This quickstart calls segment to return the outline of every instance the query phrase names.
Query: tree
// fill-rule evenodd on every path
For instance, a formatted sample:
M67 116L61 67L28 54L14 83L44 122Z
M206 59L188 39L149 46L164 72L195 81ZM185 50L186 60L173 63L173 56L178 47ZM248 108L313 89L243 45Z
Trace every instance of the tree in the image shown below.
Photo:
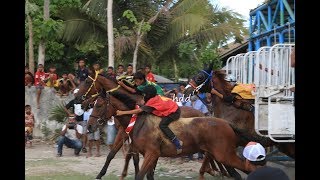
M28 56L29 54L28 61L29 69L32 74L34 74L35 67L34 60L34 56L33 39L33 24L32 19L30 14L32 14L38 10L38 6L36 4L32 3L31 3L27 0L26 0L25 7L25 11L27 18L28 33L29 37L28 44Z
M45 51L46 47L45 40L43 39L41 39L39 44L38 53L38 64L43 64L44 66L45 58ZM50 1L51 0L44 0L43 12L44 10L43 20L46 21L49 19L50 13L49 9Z
M108 42L108 66L113 66L114 68L114 42L113 25L113 17L112 12L113 4L113 0L108 0L107 11L107 24Z

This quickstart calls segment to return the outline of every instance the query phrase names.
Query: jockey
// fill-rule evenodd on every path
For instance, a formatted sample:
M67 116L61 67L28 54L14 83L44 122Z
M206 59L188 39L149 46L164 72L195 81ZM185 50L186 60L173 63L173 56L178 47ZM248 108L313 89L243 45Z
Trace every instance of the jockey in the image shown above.
M176 102L175 102L171 99L163 96L157 95L157 91L155 87L152 85L148 85L143 89L145 105L137 109L126 111L122 111L118 110L117 115L133 114L137 114L144 111L148 113L151 113L162 118L160 122L159 127L166 137L173 142L176 147L177 151L177 154L180 154L182 152L182 148L183 142L178 139L173 132L169 129L168 125L172 122L179 119L180 118L180 114L181 112L179 107Z
M211 93L216 95L223 100L228 103L232 103L236 100L236 96L238 95L243 99L248 99L252 100L254 99L253 92L251 92L255 90L255 88L254 84L246 84L238 83L236 82L236 78L232 75L227 75L225 78L226 81L229 82L232 87L231 95L225 96L224 96L216 90L217 89L212 88ZM249 107L244 107L245 109L253 112L254 110L254 106L250 105L247 106Z

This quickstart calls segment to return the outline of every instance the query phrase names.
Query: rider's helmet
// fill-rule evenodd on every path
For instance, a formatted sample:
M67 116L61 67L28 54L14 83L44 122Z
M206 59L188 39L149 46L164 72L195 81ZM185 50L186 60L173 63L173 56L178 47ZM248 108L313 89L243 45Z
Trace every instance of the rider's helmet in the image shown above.
M235 76L234 76L230 74L228 74L227 76L226 74L225 80L229 82L236 82L236 80Z

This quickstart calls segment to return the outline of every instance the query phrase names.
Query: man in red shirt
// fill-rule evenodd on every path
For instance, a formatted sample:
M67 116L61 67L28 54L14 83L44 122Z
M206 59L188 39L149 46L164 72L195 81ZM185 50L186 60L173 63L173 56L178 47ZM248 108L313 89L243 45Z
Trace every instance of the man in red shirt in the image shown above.
M145 68L146 79L151 82L156 82L155 79L154 75L151 71L151 65L146 65Z
M38 64L38 68L35 74L35 84L37 91L37 100L36 98L37 103L37 107L39 110L40 106L40 97L42 90L46 85L45 82L47 81L46 79L46 75L44 71L44 66L42 64Z
M144 111L155 115L161 117L161 121L160 122L159 127L166 137L173 142L176 147L178 155L182 152L182 148L183 142L178 139L168 126L170 123L180 118L180 114L181 112L179 107L176 102L169 98L158 95L157 96L157 91L155 87L151 85L148 85L143 89L145 105L137 109L126 111L122 111L118 110L117 115L133 114L137 114Z

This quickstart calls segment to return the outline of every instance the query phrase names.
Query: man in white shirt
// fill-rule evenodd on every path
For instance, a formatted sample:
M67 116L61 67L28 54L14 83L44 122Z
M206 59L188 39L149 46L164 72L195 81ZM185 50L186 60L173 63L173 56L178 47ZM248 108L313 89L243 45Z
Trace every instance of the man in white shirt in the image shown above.
M62 127L61 135L58 140L57 145L58 145L57 150L57 156L61 158L62 154L63 145L65 145L70 148L73 148L75 156L79 156L79 154L82 148L82 144L81 137L83 132L83 128L81 125L77 124L75 118L73 117L69 117L68 121L69 122Z

